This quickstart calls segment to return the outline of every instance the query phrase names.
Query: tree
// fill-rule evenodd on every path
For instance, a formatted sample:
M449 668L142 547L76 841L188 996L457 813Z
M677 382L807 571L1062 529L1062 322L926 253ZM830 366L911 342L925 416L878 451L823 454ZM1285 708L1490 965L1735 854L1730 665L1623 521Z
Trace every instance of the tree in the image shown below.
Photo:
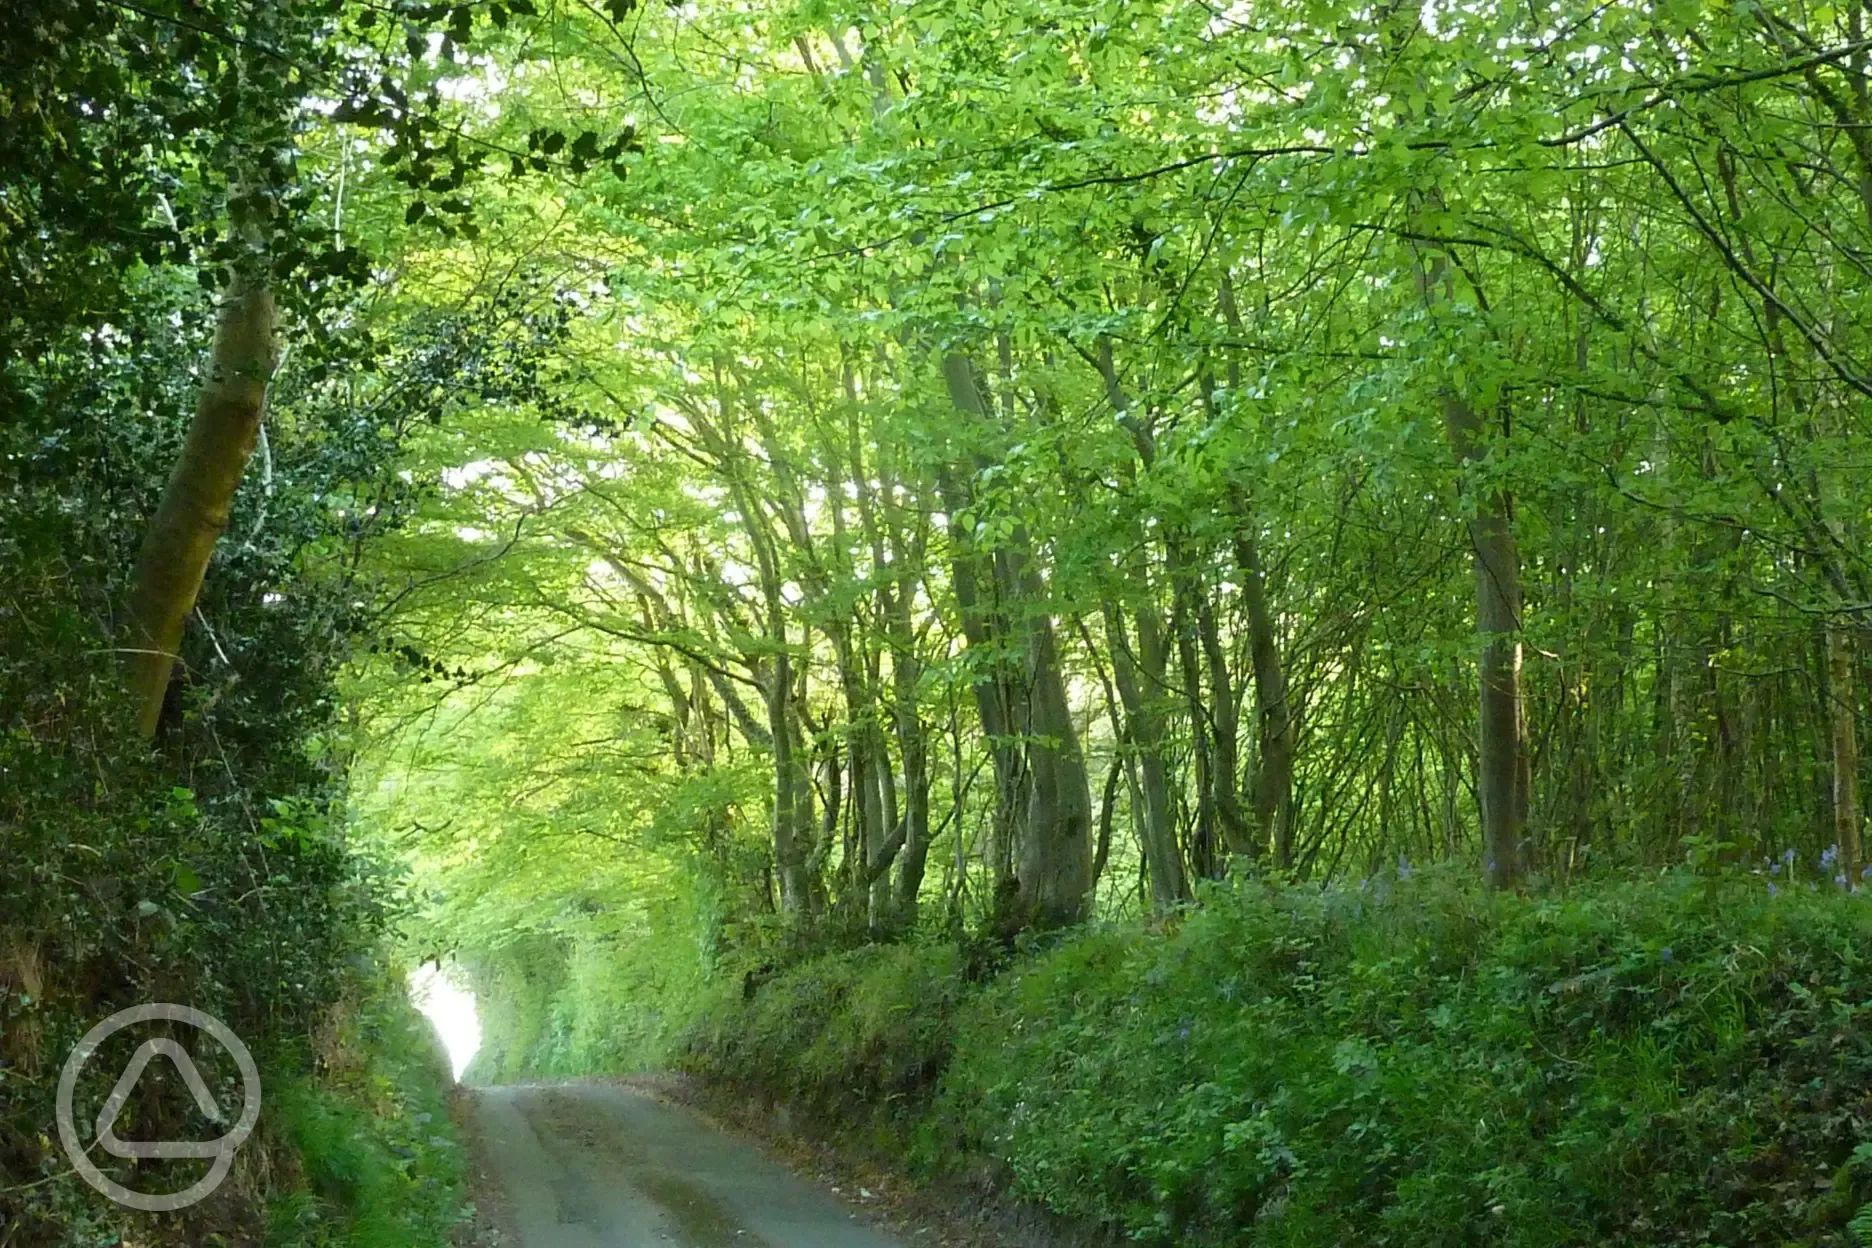
M212 353L193 421L161 502L144 535L131 602L130 684L138 731L145 739L154 736L187 618L194 609L209 560L228 523L234 496L255 446L265 413L267 392L277 364L274 300L265 279L254 270L265 266L265 256L253 256L234 274L222 298Z

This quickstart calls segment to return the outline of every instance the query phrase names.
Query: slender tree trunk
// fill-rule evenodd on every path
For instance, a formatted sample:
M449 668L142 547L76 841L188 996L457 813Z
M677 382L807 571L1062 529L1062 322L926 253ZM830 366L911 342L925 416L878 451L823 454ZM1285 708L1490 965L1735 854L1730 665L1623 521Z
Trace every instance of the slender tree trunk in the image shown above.
M805 871L807 884L810 890L808 909L815 912L823 911L825 904L824 869L833 848L838 844L843 808L843 773L840 753L834 744L819 762L819 786L824 795L823 809L818 818L817 839L806 861Z
M1202 694L1202 671L1197 649L1194 595L1199 591L1188 581L1189 571L1175 541L1167 543L1173 587L1173 629L1190 728L1195 775L1197 809L1189 853L1191 868L1196 875L1208 878L1219 877L1224 861L1219 852L1215 792L1215 773L1210 730L1211 717Z
M1098 830L1091 875L1090 889L1095 892L1109 859L1117 789L1121 778L1122 758L1115 752L1108 767L1103 786L1098 818Z
M801 911L808 914L817 914L825 909L825 890L822 871L831 847L816 842L816 820L811 772L813 757L805 709L809 699L809 667L805 664L793 665L789 659L789 673L792 677L787 706L791 762L788 778L791 790L793 856L800 864Z
M868 848L871 885L868 901L869 922L873 930L882 931L894 926L892 882L889 870L899 855L905 839L906 828L896 812L895 774L888 747L873 723L870 727L871 744L870 771L874 790L872 801L875 812L875 839Z
M989 561L973 548L973 540L956 518L968 503L954 481L945 472L941 490L949 519L952 588L967 648L975 660L971 687L993 768L995 793L985 857L989 872L991 893L998 896L1012 873L1012 850L1020 794L1024 786L1024 762L1015 738L1011 687L1000 652L1006 643L995 612L984 598L984 581L992 588L992 574L984 578Z
M1490 490L1474 499L1466 525L1471 544L1480 653L1477 672L1480 695L1478 785L1481 801L1485 877L1493 888L1513 887L1524 873L1523 838L1529 779L1521 679L1522 649L1519 637L1521 606L1520 563L1512 523L1512 501L1504 490ZM1486 458L1488 437L1483 417L1462 395L1447 389L1440 400L1448 441L1460 467L1471 469ZM1418 255L1419 292L1429 302L1447 282L1449 262L1442 254L1430 260Z
M804 850L798 836L797 787L793 780L796 767L794 733L788 718L792 683L789 657L783 651L773 659L768 689L769 731L773 742L774 806L772 829L773 853L780 881L782 909L790 914L803 914L810 909ZM784 646L784 631L777 641Z
M805 915L814 907L807 862L811 815L810 786L795 719L794 681L778 561L769 533L756 531L761 516L737 485L738 502L751 521L748 532L757 553L767 616L768 644L772 648L767 689L768 733L772 741L774 781L773 854L781 885L782 909L790 915Z
M1524 712L1521 687L1520 594L1518 553L1512 529L1511 505L1504 492L1496 491L1477 501L1468 526L1471 540L1481 652L1480 661L1479 783L1484 827L1485 877L1494 888L1513 887L1523 873L1523 823L1526 811L1527 780ZM1444 398L1446 424L1454 453L1464 464L1481 460L1482 420L1464 400L1452 395Z
M1051 616L1037 611L1029 627L1029 800L1027 821L1016 861L1023 908L1044 926L1067 925L1083 916L1091 879L1091 802L1089 782L1064 683ZM1037 578L1030 576L1025 586L1033 602L1039 602Z
M277 361L275 308L271 292L261 277L236 275L222 298L209 370L182 452L142 543L130 605L129 685L139 734L146 740L154 735L189 613L193 610L213 549L227 525L234 495L253 450L264 414L268 387Z
M916 640L909 621L909 586L899 586L892 604L894 611L892 665L895 727L904 769L905 808L903 816L905 832L896 882L894 903L896 923L906 928L916 923L918 899L924 878L931 839L929 808L930 789L929 754L926 729L919 712L918 690L922 665L914 650Z
M904 817L905 837L897 874L894 903L896 922L903 927L913 926L917 919L918 900L926 870L931 838L929 811L930 784L926 735L917 712L913 693L907 700L900 693L898 704L898 735L904 759L905 806Z
M1213 599L1199 587L1197 594L1198 629L1208 673L1214 732L1214 768L1213 785L1217 818L1224 848L1232 855L1253 855L1257 850L1241 808L1239 788L1239 697L1222 642Z
M1858 681L1856 647L1849 622L1831 621L1826 627L1826 642L1832 753L1832 798L1834 835L1841 867L1851 886L1859 883L1858 874L1863 865L1860 838L1861 811L1858 784L1859 755L1856 739Z
M879 767L889 767L888 759L879 759L882 744L877 738L869 688L854 651L850 628L842 623L832 630L833 646L846 704L848 769L851 810L857 825L861 862L850 872L849 903L864 910L867 925L874 926L886 920L889 906L887 870L895 849L887 844L891 830L887 823Z
M1005 600L1018 604L1025 614L1018 643L1022 654L1019 709L1010 702L1003 726L1021 730L1026 742L1021 758L1027 793L1025 815L1014 854L1016 919L1051 925L1075 921L1083 914L1091 867L1091 800L1088 780L1066 693L1052 617L1044 608L1045 590L1039 576L1026 561L1025 534L1016 534L1011 552L997 552L995 582ZM1015 641L1013 625L982 610L969 539L954 522L960 494L949 481L945 501L952 518L951 540L956 546L955 585L966 637L988 662L1005 670L1003 661L989 655L997 631L1003 643ZM951 355L942 361L945 380L956 408L976 421L990 418L971 364L963 356ZM984 730L995 731L984 701ZM978 699L986 693L978 680Z
M1284 871L1293 867L1294 833L1293 778L1297 745L1297 728L1278 647L1276 623L1268 601L1255 515L1245 490L1238 485L1231 487L1230 500L1237 519L1233 548L1249 630L1251 666L1258 710L1257 765L1252 794L1256 837L1250 842L1234 801L1234 759L1240 711L1231 705L1218 715L1219 741L1225 748L1227 799L1222 806L1225 836L1234 827L1241 843L1230 843L1233 852L1257 855L1271 848L1275 864ZM1218 306L1230 331L1238 337L1246 337L1231 281L1225 271L1218 290ZM1227 669L1217 646L1211 646L1210 662L1219 703ZM1230 392L1240 389L1241 375L1237 354L1231 351L1224 362ZM1212 416L1218 412L1213 379L1204 377L1202 394Z
M1261 846L1271 846L1275 864L1285 871L1293 866L1294 832L1292 789L1297 730L1276 640L1275 623L1267 599L1258 543L1245 502L1238 499L1237 508L1246 521L1234 540L1235 561L1242 580L1241 592L1249 624L1251 661L1259 716L1258 763L1252 798Z
M1167 658L1161 627L1148 607L1136 611L1137 639L1135 650L1126 635L1121 609L1114 603L1105 603L1104 615L1114 677L1128 726L1122 735L1136 752L1143 800L1142 839L1153 904L1162 910L1188 898L1190 893L1177 843L1164 750L1165 736L1160 706Z

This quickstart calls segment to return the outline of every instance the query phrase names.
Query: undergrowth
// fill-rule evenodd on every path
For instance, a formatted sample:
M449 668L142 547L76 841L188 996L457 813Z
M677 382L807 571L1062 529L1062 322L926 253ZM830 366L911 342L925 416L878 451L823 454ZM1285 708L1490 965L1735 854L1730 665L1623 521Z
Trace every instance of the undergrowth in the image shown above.
M431 1028L414 1010L400 986L381 981L342 1002L330 1013L317 1042L316 1075L294 1079L269 1093L267 1105L273 1131L288 1145L298 1169L297 1181L268 1208L268 1243L274 1248L443 1248L463 1218L466 1194L466 1152L448 1108L449 1068Z
M698 947L695 908L686 901L660 907L603 909L559 930L506 934L497 946L459 955L476 996L483 1029L481 1045L465 1077L469 1082L503 1082L525 1077L642 1071L663 1066L708 991L714 962Z
M1253 881L1212 890L1201 905L1151 924L1089 928L977 985L952 946L892 945L805 961L757 988L723 983L688 1030L679 1063L702 1077L778 1097L938 1172L988 1158L1019 1194L1158 1244L1292 1246L1849 1245L1872 1224L1872 1003L1872 900L1682 875L1533 899L1494 896L1448 874L1425 872L1355 888L1273 888Z

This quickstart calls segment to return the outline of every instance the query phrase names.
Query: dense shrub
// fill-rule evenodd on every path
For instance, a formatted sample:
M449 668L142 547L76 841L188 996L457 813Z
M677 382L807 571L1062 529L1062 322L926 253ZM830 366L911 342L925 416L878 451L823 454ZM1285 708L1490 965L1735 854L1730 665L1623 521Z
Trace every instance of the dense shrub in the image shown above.
M876 945L809 961L762 987L749 980L724 986L706 1003L690 1029L679 1059L688 1069L704 1076L780 1095L812 1113L851 1121L872 1109L896 1118L923 1105L950 1056L955 1014L964 993L961 955L949 945Z
M269 1093L269 1128L289 1143L299 1166L299 1183L273 1200L269 1212L269 1243L276 1248L445 1248L464 1213L466 1190L465 1150L447 1106L448 1065L427 1022L414 1011L400 986L380 980L344 1000L330 1015L320 1039L316 1076L296 1078Z
M563 1061L552 1023L554 999L566 986L566 958L562 942L538 935L507 943L495 952L467 962L466 969L475 993L482 1028L481 1041L467 1073L474 1082L504 1082L527 1075L560 1073Z
M1157 1243L1290 1245L1851 1244L1853 1216L1872 1194L1872 976L1872 904L1860 898L1679 875L1639 884L1596 884L1553 898L1493 897L1451 878L1422 873L1351 888L1274 889L1252 882L1213 891L1201 906L1152 926L1096 928L1019 963L982 990L968 990L953 950L904 945L830 957L798 967L753 994L723 993L690 1032L683 1063L704 1076L768 1088L824 1113L895 1101L896 1141L931 1166L974 1152L998 1159L1022 1194Z
M398 905L397 888L346 841L344 769L350 738L339 714L335 673L374 630L375 589L357 568L361 544L406 516L413 492L394 472L401 430L418 417L397 405L363 418L344 386L327 385L318 350L299 348L271 391L265 456L239 492L192 614L170 696L153 742L129 731L121 656L129 580L146 525L177 457L195 401L212 302L189 272L133 266L119 275L120 306L92 308L72 323L34 326L35 351L0 368L0 719L0 1056L0 1242L82 1245L254 1242L265 1166L178 1217L148 1218L111 1206L70 1173L52 1123L58 1068L81 1034L115 1010L152 1001L186 1002L220 1017L255 1050L268 1088L302 1074L290 1041L309 1033L382 939ZM150 1139L174 1124L150 1119L185 1108L159 1099L127 1125Z
M252 1047L269 1090L307 1068L288 1039L308 1033L356 975L354 963L379 940L386 909L368 864L348 853L325 815L287 803L252 824L179 789L139 803L127 792L101 811L73 802L56 823L42 806L36 813L46 833L19 867L0 878L0 1178L0 1225L18 1228L18 1243L116 1245L131 1225L139 1243L200 1242L213 1230L238 1240L254 1232L257 1189L235 1182L226 1186L226 1198L196 1206L181 1218L141 1219L110 1205L73 1176L55 1139L53 1101L61 1064L85 1030L116 1010L151 1001L184 1001L221 1018ZM151 1116L185 1111L186 1102L168 1098L132 1104L130 1128L146 1139L175 1134L181 1123ZM88 1065L78 1088L87 1105L101 1101L119 1067L101 1060ZM18 758L0 745L0 765Z
M680 897L666 904L568 913L557 922L463 950L459 956L480 1005L483 1027L482 1044L466 1076L472 1082L497 1082L527 1077L639 1071L659 1067L706 993L709 966L697 940L698 924L690 898Z

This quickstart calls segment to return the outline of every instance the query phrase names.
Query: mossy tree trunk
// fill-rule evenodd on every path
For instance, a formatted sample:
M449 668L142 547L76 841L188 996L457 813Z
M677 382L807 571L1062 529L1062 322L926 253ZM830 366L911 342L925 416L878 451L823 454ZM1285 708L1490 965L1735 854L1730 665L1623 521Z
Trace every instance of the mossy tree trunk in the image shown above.
M193 611L213 549L227 526L234 495L256 443L277 358L275 304L263 275L237 272L223 294L209 368L185 444L142 542L130 605L129 680L138 733L146 739L154 736L181 644L186 618Z

